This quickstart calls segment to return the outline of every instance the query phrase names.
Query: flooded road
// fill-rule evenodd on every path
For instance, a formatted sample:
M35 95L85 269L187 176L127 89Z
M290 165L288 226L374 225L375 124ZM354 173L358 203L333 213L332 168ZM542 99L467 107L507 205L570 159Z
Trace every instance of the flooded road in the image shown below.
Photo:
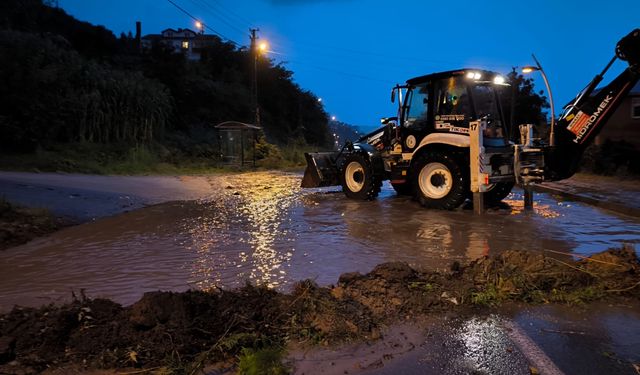
M0 311L6 311L16 304L32 306L69 299L72 291L84 290L89 297L107 297L124 304L134 303L145 291L226 288L236 287L248 281L286 290L296 281L310 278L322 285L335 283L341 273L354 271L367 272L381 262L404 261L420 269L445 269L455 260L465 261L510 249L588 254L625 243L640 244L640 219L615 215L578 203L557 201L544 194L537 194L535 212L523 212L521 192L515 191L501 208L476 217L470 209L448 212L423 209L409 198L396 196L391 187L385 184L379 198L371 202L348 200L337 188L309 190L299 189L301 175L275 172L255 173L209 177L216 180L206 198L193 201L165 203L66 229L52 235L0 253Z

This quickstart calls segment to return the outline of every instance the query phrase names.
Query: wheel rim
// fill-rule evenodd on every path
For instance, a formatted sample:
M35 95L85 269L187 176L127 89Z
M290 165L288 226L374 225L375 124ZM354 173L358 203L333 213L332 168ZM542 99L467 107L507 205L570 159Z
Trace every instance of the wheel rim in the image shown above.
M453 184L452 174L446 166L440 163L430 163L425 165L420 172L418 179L420 189L425 196L432 199L439 199L445 197L451 191Z
M362 165L358 162L352 160L347 166L345 170L345 180L346 184L350 191L355 192L359 192L363 188L364 184L364 169Z

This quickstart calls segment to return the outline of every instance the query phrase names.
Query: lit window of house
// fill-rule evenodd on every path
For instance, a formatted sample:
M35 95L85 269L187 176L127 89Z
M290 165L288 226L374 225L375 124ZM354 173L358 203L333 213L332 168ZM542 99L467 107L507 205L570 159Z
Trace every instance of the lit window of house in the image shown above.
M640 97L634 97L636 98L632 98L631 105L631 117L635 119L640 119Z
M189 49L189 41L182 41L182 48L185 49Z

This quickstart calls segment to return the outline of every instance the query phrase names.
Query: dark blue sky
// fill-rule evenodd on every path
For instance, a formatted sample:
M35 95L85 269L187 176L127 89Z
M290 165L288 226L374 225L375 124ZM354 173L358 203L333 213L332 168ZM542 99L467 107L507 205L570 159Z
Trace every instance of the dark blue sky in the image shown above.
M260 37L269 41L272 59L285 62L286 67L294 72L294 79L303 87L322 97L327 111L342 121L362 126L377 126L380 117L395 115L395 107L389 102L390 87L413 76L465 67L479 67L507 74L512 67L532 64L531 53L535 53L547 73L558 108L575 96L605 65L612 56L616 42L633 29L640 27L640 0L580 1L574 0L504 1L366 1L342 0L173 0L226 37L242 45L249 44L248 28L260 27ZM105 26L116 33L134 31L136 19L142 21L143 34L156 33L166 28L194 28L193 21L165 0L60 0L60 7L80 19ZM620 72L625 64L617 62L612 72ZM533 73L537 79L537 89L544 89L542 81Z

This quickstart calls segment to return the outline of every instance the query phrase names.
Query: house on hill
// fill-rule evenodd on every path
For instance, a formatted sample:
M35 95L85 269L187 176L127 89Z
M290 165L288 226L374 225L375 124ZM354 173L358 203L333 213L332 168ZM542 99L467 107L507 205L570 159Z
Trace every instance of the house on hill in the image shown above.
M603 144L606 140L617 141L624 141L632 144L638 149L640 149L640 81L632 89L616 111L613 114L595 140L595 144L599 145Z
M151 48L154 43L161 43L172 48L177 52L183 52L188 60L200 60L202 49L216 44L220 42L219 36L198 33L189 29L176 29L169 28L162 31L161 34L148 34L141 38L141 48L146 49Z

